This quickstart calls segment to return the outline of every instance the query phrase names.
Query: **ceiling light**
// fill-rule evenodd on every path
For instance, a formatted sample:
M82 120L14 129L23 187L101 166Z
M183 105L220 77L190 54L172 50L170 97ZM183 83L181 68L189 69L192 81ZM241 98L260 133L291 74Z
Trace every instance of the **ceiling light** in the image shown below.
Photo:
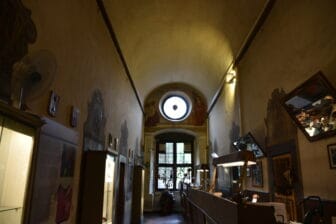
M213 152L211 154L212 159L213 158L218 158L219 157L217 153Z

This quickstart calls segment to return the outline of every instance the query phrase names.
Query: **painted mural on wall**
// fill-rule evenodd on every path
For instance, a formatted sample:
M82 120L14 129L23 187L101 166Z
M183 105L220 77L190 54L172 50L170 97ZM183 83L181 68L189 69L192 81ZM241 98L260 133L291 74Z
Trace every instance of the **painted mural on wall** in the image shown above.
M191 92L191 97L193 105L193 112L194 112L191 117L191 123L195 125L202 125L206 122L205 121L207 114L207 108L206 104L204 100L200 95L200 94L193 91Z
M207 114L207 105L205 100L201 93L197 91L193 88L185 84L179 83L170 84L164 85L156 89L150 93L146 99L145 104L145 127L153 127L158 125L167 124L171 124L172 122L167 120L161 115L160 110L160 103L161 99L164 95L170 91L180 91L186 94L190 98L192 105L192 110L188 118L180 122L180 124L200 126L205 125Z
M133 159L134 153L131 148L129 148L128 140L129 134L128 126L126 120L124 120L120 127L120 134L119 149L118 149L120 154L126 157L124 183L125 194L120 195L119 197L122 197L124 201L124 209L125 213L124 218L124 222L122 223L129 223L131 216L127 215L130 210L131 212L132 202L132 187L133 179L134 161Z
M73 196L73 185L77 145L70 143L73 140L64 140L57 136L53 136L53 134L43 130L40 137L39 148L39 152L37 158L36 175L33 192L32 205L31 211L29 219L29 223L50 223L63 224L70 223L70 218L72 209L71 208ZM60 129L64 131L66 129Z
M265 118L266 134L266 146L269 146L282 143L296 138L297 134L297 129L290 117L285 110L281 104L281 100L286 94L283 89L275 88L271 95L271 99L269 99L267 107L267 117Z
M145 108L145 125L151 127L149 126L154 126L159 123L160 119L160 113L158 109L159 103L160 102L156 99L152 99L147 102L146 101Z
M1 45L0 52L0 99L5 101L9 101L10 97L10 86L11 81L12 67L14 63L20 60L23 56L27 54L28 50L28 44L35 43L37 36L37 31L34 23L31 18L31 11L24 6L20 0L0 0L0 24L1 30L0 41Z
M138 164L143 165L144 163L144 147L142 146L140 147L139 137L137 137L135 142L134 157L134 163L138 165Z
M120 137L119 152L123 155L127 157L128 155L128 136L129 134L127 125L127 121L125 120L121 126L120 131Z
M134 164L130 163L128 165L127 171L127 175L128 181L127 179L126 195L126 202L131 200L132 198L133 181Z
M104 103L102 95L100 91L101 90L95 90L93 94L92 95L91 102L88 103L88 115L87 119L84 124L84 150L104 150L105 146L105 131L106 119L104 111Z
M239 169L231 168L230 169L219 166L218 165L216 172L216 177L217 175L215 186L216 190L222 191L229 192L231 191L233 186L231 184L231 173L233 173L233 178L236 178L238 170ZM237 151L235 150L232 143L240 137L240 127L237 123L233 121L231 125L231 129L229 133L230 140L231 141L225 144L232 146L231 147L230 151ZM219 156L230 153L228 152L223 152L223 146L219 147L218 145L218 141L215 137L210 143L211 148L210 151L209 159L210 163L212 163L213 157L213 153L217 154ZM211 177L213 174L213 169L211 172Z
M70 216L71 209L72 193L73 187L72 185L74 173L76 148L71 145L64 144L61 157L60 174L60 179L57 190L55 194L56 202L56 206L55 223L58 224L63 223L68 220L69 220Z

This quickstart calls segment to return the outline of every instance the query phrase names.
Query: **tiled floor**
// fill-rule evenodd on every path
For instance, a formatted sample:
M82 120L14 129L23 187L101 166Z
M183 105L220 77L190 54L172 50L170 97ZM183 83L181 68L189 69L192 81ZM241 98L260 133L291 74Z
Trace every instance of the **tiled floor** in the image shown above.
M170 215L162 216L160 214L156 213L145 213L144 216L144 220L143 224L185 224L185 223L181 214L179 213L174 213Z

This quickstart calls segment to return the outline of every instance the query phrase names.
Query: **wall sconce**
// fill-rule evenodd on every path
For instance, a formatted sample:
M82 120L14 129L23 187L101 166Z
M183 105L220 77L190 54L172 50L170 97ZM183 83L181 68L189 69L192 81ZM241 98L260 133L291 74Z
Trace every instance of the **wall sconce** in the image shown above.
M212 152L211 155L212 158L218 158L219 157L217 153L216 152Z
M231 68L226 75L225 79L226 83L231 84L232 82L233 84L236 79L236 71L232 68Z

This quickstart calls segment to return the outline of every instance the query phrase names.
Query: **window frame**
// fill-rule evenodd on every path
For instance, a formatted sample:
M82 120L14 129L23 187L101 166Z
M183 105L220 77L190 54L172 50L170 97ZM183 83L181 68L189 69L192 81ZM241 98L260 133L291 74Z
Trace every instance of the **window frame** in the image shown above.
M173 188L168 190L174 191L178 190L176 186L177 174L177 168L180 167L191 167L192 171L191 175L193 176L194 172L194 139L192 135L191 137L193 138L187 137L189 138L169 138L157 139L156 144L156 155L155 160L156 158L155 165L155 190L158 191L163 191L168 189L159 189L158 186L158 173L159 167L172 167L173 171ZM160 144L165 144L167 143L173 143L173 163L171 164L159 164L159 150ZM191 163L184 163L178 164L177 161L177 143L179 143L190 144L191 148Z

